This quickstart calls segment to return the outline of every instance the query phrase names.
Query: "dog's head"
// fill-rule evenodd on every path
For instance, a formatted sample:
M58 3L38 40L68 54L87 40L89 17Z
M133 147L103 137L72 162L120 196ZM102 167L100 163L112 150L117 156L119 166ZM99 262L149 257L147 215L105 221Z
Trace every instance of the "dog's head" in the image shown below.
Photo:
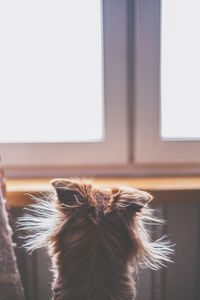
M90 219L95 224L101 226L106 218L107 220L112 216L116 216L116 218L123 218L130 222L136 214L141 212L144 207L147 207L148 202L152 201L152 196L146 192L131 188L119 186L113 187L111 188L97 186L88 181L61 179L54 179L51 183L55 189L57 197L57 203L59 208L69 217L77 215L81 215Z
M111 256L113 260L115 254L123 260L128 260L138 255L141 250L142 240L145 236L141 229L141 216L147 208L148 203L153 198L150 194L138 190L125 187L116 187L108 188L96 186L90 182L77 180L69 180L57 179L52 181L52 184L55 189L57 195L56 200L58 209L65 219L64 226L64 230L68 236L72 238L80 241L84 238L87 242L88 247L92 246L96 243L101 243L101 247L104 247L104 253Z

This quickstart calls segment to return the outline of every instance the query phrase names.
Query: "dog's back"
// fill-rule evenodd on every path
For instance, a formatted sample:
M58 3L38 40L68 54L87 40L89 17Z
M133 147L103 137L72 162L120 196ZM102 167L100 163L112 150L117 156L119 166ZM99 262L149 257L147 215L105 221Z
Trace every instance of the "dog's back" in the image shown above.
M59 274L55 284L55 299L62 299L79 300L83 299L100 300L112 300L133 299L134 293L134 283L128 271L128 264L130 260L134 245L126 223L116 214L104 214L104 206L99 203L96 207L95 211L89 207L76 212L63 226L61 230L56 236L56 241L54 242L53 251L57 258L56 263L57 269ZM93 193L97 203L104 194ZM106 199L106 193L103 198Z

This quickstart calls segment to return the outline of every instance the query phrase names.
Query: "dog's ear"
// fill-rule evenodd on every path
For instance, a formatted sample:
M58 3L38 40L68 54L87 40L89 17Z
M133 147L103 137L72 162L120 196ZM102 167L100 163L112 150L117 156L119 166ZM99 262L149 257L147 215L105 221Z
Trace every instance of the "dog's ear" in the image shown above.
M51 181L52 186L55 188L57 196L59 202L65 204L66 207L78 207L82 205L89 204L89 206L94 206L94 198L92 197L91 190L92 187L90 182L81 182L80 180L70 179L55 179Z
M131 188L120 188L116 187L111 190L111 198L105 210L105 214L111 213L112 211L119 210L123 210L132 213L140 212L153 198L149 193L135 189Z

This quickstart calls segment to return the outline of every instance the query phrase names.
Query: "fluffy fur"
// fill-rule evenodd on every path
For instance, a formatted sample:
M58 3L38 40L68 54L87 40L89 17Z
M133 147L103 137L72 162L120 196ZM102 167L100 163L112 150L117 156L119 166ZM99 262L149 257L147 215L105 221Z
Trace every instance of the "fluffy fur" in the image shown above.
M56 179L51 182L54 188L49 194L39 198L34 198L37 203L28 208L28 213L20 219L19 226L30 234L26 237L25 246L30 252L41 247L47 247L51 258L54 275L53 289L54 293L53 300L130 300L135 299L136 293L132 272L137 272L138 266L158 269L170 261L169 257L172 252L171 246L165 237L153 242L146 227L148 223L161 223L162 221L153 216L153 212L147 204L152 200L152 196L148 193L131 188L119 186L109 188L96 186L91 182L78 180Z

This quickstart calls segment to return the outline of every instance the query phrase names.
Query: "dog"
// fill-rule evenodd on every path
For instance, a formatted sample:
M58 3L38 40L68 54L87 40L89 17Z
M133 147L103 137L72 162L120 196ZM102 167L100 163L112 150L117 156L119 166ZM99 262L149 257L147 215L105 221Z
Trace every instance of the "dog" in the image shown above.
M152 197L149 193L128 187L121 186L105 187L97 186L90 181L75 179L54 179L51 183L53 187L52 191L40 198L35 198L36 203L28 208L28 212L19 221L19 227L29 233L26 238L24 246L28 251L47 246L49 255L52 261L52 267L54 278L52 286L53 292L53 300L133 300L136 296L136 288L133 273L137 273L138 267L147 267L153 269L158 269L171 261L170 257L173 252L171 243L164 237L152 243L147 223L161 223L163 222L154 216L153 211L149 206Z

